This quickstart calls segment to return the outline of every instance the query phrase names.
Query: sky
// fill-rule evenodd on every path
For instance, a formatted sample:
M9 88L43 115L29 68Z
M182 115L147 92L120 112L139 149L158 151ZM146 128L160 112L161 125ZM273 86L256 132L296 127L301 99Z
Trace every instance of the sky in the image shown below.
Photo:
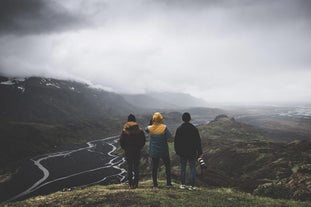
M276 103L311 102L311 1L305 0L145 0L0 0L0 74L11 77L20 77L39 76L88 82L118 93L184 92L205 100L209 103Z

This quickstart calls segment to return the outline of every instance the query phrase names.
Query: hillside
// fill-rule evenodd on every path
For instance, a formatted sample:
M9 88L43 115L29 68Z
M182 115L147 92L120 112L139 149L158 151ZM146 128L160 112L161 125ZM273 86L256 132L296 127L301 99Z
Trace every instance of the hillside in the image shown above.
M288 197L296 199L310 199L311 191L311 140L298 141L287 143L275 141L271 138L262 130L246 124L240 123L224 115L215 118L215 120L206 125L199 127L202 139L202 144L208 169L201 177L201 182L219 186L236 187L247 192L257 192L266 193L270 190L270 196L275 197ZM271 193L271 191L279 191L278 195ZM262 192L264 187L266 192Z
M72 145L103 137L117 134L122 126L123 120L129 113L138 110L125 101L120 95L100 89L93 88L89 85L82 83L71 81L60 80L34 77L23 79L0 77L0 92L1 96L0 109L0 174L4 174L8 171L14 170L20 166L23 161L33 156L62 149Z
M166 206L174 207L185 206L200 207L204 206L209 207L224 207L233 206L246 207L250 206L255 207L266 207L270 206L277 207L306 207L311 205L311 202L301 202L285 200L279 200L254 196L231 189L227 188L218 188L202 187L195 191L181 190L178 188L178 184L175 183L173 189L167 189L163 187L164 183L160 181L160 189L155 189L151 188L151 181L145 181L140 183L140 188L133 190L128 190L127 185L119 184L104 186L99 186L99 185L86 188L73 189L72 191L54 193L46 196L39 196L19 202L7 204L0 204L0 206L25 207L29 206L33 207L46 206L108 206L118 207L135 206L151 206L155 207Z
M125 94L121 95L125 98L125 100L131 104L136 106L140 106L141 108L169 110L174 109L174 110L179 109L197 107L205 107L208 105L207 102L202 99L197 98L185 93L178 93L152 92L154 93L136 94Z
M153 97L146 94L122 94L125 100L133 105L138 106L146 110L147 109L153 109L157 110L162 109L171 109L178 108L177 105L167 102L164 100L158 99Z
M3 77L0 77L0 89L1 99L0 106L0 119L5 120L47 122L58 122L79 120L89 118L99 118L113 116L124 115L136 110L136 108L125 101L123 97L115 93L105 91L101 89L93 88L89 85L78 82L34 77L23 79L11 79Z
M213 203L209 206L222 206L222 204L217 204L224 198L221 192L223 188L231 188L251 194L276 198L300 200L306 200L310 203L311 193L311 156L311 142L307 140L287 143L281 142L277 142L267 136L264 131L249 125L237 122L236 120L225 115L219 115L207 125L202 125L198 127L201 135L203 151L205 155L205 161L207 165L207 170L201 171L198 165L197 169L199 173L196 181L202 190L194 194L205 203L204 197L199 192L203 192L211 197L215 195ZM159 191L150 189L151 184L149 180L147 183L142 185L140 190L132 191L124 190L128 186L122 185L117 187L108 186L106 187L100 186L82 189L77 189L78 191L60 193L34 198L15 205L19 206L34 204L39 201L38 206L43 205L50 202L55 203L59 202L65 205L69 205L76 202L77 206L87 205L86 202L96 205L102 205L102 202L112 202L120 206L126 203L136 205L130 201L136 202L139 198L145 198L155 193L165 200L162 203L158 200L147 199L152 203L138 203L142 205L149 205L160 206L171 205L172 198L181 199L180 194L186 198L191 200L188 196L189 192L184 195L176 187L170 191L164 190L163 194ZM293 206L302 204L286 200L278 204L279 200L269 200L269 202L264 198L260 198L228 189L224 190L234 194L228 195L232 200L237 202L236 206ZM142 179L149 179L151 174L150 161L148 154L148 141L142 154L141 167L141 173ZM173 143L169 143L169 147L171 152L172 163L172 176L175 180L179 180L179 159L174 152ZM167 122L173 133L177 123L180 123L180 113L168 113L164 114ZM83 197L86 191L91 191L99 188L101 193L106 193L105 189L110 189L107 193L113 193L106 196L103 194L96 196L96 192L93 192L89 200ZM147 115L137 116L139 122L142 127L151 118ZM160 179L164 179L165 173L162 165L159 175ZM115 202L115 197L120 194L125 196L124 200L120 199ZM193 203L198 206L203 205L197 200L192 200ZM123 155L123 150L117 150L118 155ZM179 195L171 194L172 190L176 190ZM251 200L256 201L255 203L249 203ZM121 120L115 122L124 123ZM229 205L225 202L223 206ZM110 196L114 199L109 200ZM116 188L116 191L110 191ZM175 201L180 205L179 201Z
M264 130L272 138L279 141L286 142L297 140L311 139L311 109L310 105L306 104L298 104L294 106L265 106L236 108L227 110L227 113L235 117L237 121L249 124L256 127Z

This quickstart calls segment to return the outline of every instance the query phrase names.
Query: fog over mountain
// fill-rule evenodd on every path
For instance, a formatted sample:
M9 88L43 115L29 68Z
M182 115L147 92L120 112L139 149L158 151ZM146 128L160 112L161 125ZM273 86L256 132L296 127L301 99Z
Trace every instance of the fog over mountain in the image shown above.
M204 0L132 0L128 1L116 0L66 0L41 0L1 0L0 5L0 75L17 77L32 76L88 81L114 92L135 94L161 92L183 92L204 100L209 103L272 103L311 102L311 40L311 0L277 0L273 1L237 0L222 0L218 1Z

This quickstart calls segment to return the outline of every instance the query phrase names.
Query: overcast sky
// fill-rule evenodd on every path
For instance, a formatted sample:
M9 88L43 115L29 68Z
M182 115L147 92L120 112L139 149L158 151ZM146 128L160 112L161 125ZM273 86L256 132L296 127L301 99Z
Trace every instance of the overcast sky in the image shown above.
M311 101L311 1L306 0L148 0L0 0L0 74L10 76L38 76L89 81L117 92L127 93L162 92L185 92L204 99L211 103L265 103Z

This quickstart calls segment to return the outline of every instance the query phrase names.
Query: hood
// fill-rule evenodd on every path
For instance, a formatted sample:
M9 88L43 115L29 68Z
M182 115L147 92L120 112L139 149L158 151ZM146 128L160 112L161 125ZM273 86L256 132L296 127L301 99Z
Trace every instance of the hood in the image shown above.
M159 124L163 124L163 115L162 117L161 113L157 112L155 112L152 119L154 125L155 123L156 125Z
M163 124L163 117L159 112L155 112L157 113L154 113L152 120L153 121L152 125L148 126L148 132L151 134L155 135L159 134L163 134L165 133L166 125Z
M123 130L124 133L129 134L135 134L140 133L140 129L138 124L135 122L130 122L132 121L128 122L124 125Z

